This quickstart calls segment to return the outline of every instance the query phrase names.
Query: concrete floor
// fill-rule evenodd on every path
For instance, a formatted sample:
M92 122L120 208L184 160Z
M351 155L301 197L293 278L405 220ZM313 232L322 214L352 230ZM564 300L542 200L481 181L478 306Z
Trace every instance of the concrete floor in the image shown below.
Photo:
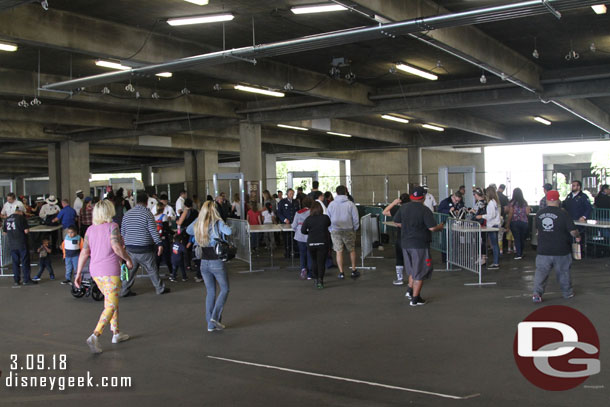
M120 328L133 337L129 342L111 346L108 330L102 337L104 353L92 356L85 343L101 312L102 304L89 298L74 299L66 287L45 278L38 286L12 288L12 278L0 278L0 368L3 372L0 388L0 406L74 406L78 405L105 406L110 402L136 406L345 406L538 406L609 405L610 388L603 387L610 379L607 345L610 334L606 311L610 308L608 258L580 261L572 268L576 297L563 301L556 281L550 282L543 305L566 304L586 314L596 327L601 341L601 374L593 376L580 387L566 392L547 392L532 386L519 372L513 359L512 346L517 324L537 307L530 300L534 255L518 262L503 256L500 271L485 273L484 280L498 282L497 286L467 287L463 283L475 282L475 273L437 271L422 292L429 303L422 307L409 307L404 288L391 285L394 274L393 258L366 261L378 267L376 271L365 271L359 281L337 281L335 268L330 271L324 291L315 291L311 282L298 280L295 268L242 275L247 266L237 260L230 263L231 292L224 313L225 332L207 333L204 322L204 285L193 282L168 283L173 293L156 297L148 279L137 279L135 289L139 296L120 300ZM48 371L50 376L72 375L131 376L134 385L127 389L70 389L63 392L40 389L6 389L4 379L10 370L9 354L43 354L48 355L67 353L68 372ZM208 356L219 357L461 397L480 394L464 401L444 397L222 361ZM59 258L53 259L58 276L64 275ZM380 255L393 256L388 246Z

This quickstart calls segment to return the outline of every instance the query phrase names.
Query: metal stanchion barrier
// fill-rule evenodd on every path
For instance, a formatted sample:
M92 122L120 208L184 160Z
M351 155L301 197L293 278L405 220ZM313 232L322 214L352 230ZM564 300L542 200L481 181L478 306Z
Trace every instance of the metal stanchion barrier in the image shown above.
M252 272L252 264L248 222L246 220L228 219L226 224L232 229L231 239L237 250L235 258L243 261L249 264L249 271Z
M494 282L482 282L482 266L481 262L482 254L481 250L482 234L482 230L481 225L477 222L465 220L447 219L447 263L478 274L478 283L468 283L464 285L488 285L497 284ZM499 228L490 228L486 231L497 231Z
M371 256L373 253L373 243L375 240L378 229L374 223L378 221L372 218L371 214L367 214L360 219L361 241L361 256L362 266L357 269L362 269L373 270L377 267L365 267L364 262L366 257L373 258L381 258Z

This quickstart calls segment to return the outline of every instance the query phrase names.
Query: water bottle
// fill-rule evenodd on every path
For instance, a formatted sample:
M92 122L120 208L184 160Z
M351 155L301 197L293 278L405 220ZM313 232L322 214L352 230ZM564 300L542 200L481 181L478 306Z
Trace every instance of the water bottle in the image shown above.
M121 281L128 281L129 279L129 270L126 265L127 264L122 264L121 267L121 275L120 277Z

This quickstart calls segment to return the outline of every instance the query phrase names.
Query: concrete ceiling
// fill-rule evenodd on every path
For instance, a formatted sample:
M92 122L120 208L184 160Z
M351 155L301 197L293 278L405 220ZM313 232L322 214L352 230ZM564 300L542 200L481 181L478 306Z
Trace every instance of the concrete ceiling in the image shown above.
M499 5L495 0L414 0L407 2L400 0L355 0L342 2L354 10L312 15L293 15L289 7L320 1L291 0L260 2L241 0L214 0L202 7L180 0L139 0L121 1L53 0L47 12L35 1L0 1L0 40L19 44L17 53L0 52L0 138L2 154L22 154L34 145L40 167L47 143L70 139L91 142L92 170L108 170L112 156L122 157L122 168L179 160L184 151L194 149L218 149L221 161L236 159L239 149L238 122L247 121L263 124L263 151L284 154L412 146L481 145L496 143L604 138L610 128L610 15L596 15L589 6L563 11L561 20L548 13L531 17L426 31L415 35L404 35L258 59L256 65L241 60L175 72L172 78L141 77L131 80L139 95L125 90L128 81L95 85L73 94L37 91L39 85L110 72L93 64L97 58L111 58L136 67L220 50L227 49L279 41L337 30L378 25L368 16L379 15L392 22ZM232 11L236 19L224 24L215 24L172 27L165 22L166 18ZM293 89L281 100L237 91L231 87L239 82L281 89L289 82ZM403 61L438 74L440 80L432 82L410 75L390 71L396 61ZM171 137L173 148L156 148L138 143L139 137L149 135ZM27 168L0 159L0 174L27 173ZM412 119L407 125L380 119L383 113L399 113ZM341 56L347 63L336 77L330 77L331 61ZM276 128L277 123L300 124L312 130L305 133ZM421 128L422 123L435 123L447 128L441 135ZM21 100L31 101L36 94L43 104L23 109L16 104ZM328 125L331 130L355 135L347 140L324 133ZM554 122L548 128L532 120L537 114ZM565 59L569 51L576 51L578 58ZM347 73L355 74L355 79L345 80ZM479 81L484 71L487 83ZM106 85L111 94L101 94ZM506 0L500 4L519 3Z

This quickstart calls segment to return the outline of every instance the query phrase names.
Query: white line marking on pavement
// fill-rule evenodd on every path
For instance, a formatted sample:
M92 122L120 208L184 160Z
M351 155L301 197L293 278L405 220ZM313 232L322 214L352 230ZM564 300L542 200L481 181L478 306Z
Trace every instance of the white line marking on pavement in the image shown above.
M218 360L239 364L283 371L287 372L307 375L311 376L320 377L349 382L363 384L390 389L422 394L457 400L461 400L468 399L480 396L480 394L478 393L465 396L458 396L421 390L402 387L366 381L317 373L274 366L255 363L242 361L219 357L211 356L207 355L208 358Z

